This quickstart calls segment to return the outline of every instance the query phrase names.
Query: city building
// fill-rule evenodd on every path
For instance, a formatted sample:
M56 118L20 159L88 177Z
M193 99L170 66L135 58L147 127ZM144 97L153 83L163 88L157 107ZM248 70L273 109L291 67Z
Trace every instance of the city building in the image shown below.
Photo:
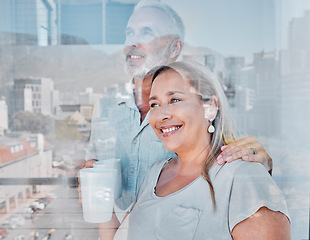
M287 178L282 184L290 213L292 217L291 231L294 239L310 239L309 202L309 181L310 157L309 151L310 119L309 103L310 99L310 10L306 10L303 14L291 19L288 24L287 49L283 50L280 55L281 73L281 105L281 140L276 151L270 152L274 162L275 170L272 174L280 173Z
M36 113L39 113L50 116L54 114L55 108L54 104L57 103L56 96L57 98L57 94L54 94L54 84L52 80L47 78L37 78L30 77L24 78L14 79L14 83L13 88L10 95L10 115L16 112L21 111L28 111Z
M4 131L8 129L8 107L6 101L7 100L3 97L0 97L0 136L4 134Z
M223 73L225 68L225 62L223 56L219 53L211 49L204 47L197 47L189 46L191 45L185 43L181 53L178 59L180 60L187 61L194 61L206 66L212 71L215 73L221 78L223 77Z
M288 70L283 69L282 73L282 117L283 136L291 142L292 146L299 148L299 142L307 142L310 134L310 114L308 104L310 100L310 20L310 9L304 12L303 16L294 18L289 22L288 41L288 47L286 54L285 62L288 67ZM293 129L292 131L288 131L288 129Z
M290 72L295 73L310 72L309 66L310 64L310 28L309 30L310 22L310 10L305 11L303 16L294 18L290 21L289 25L288 36L288 46L290 62Z
M52 155L53 147L47 142L46 142L42 134L23 134L17 138L9 137L4 136L0 137L0 177L5 178L17 179L20 178L41 178L52 177ZM0 185L0 214L0 218L7 213L11 212L20 205L35 194L46 190L43 186L33 185Z
M93 111L94 105L81 105L80 108L80 112L81 114L85 119L86 120L90 122L91 120Z
M54 0L20 0L18 1L4 0L0 2L0 31L4 32L11 37L7 38L13 45L34 45L41 46L54 45L58 44L58 40L57 11L57 6Z
M65 44L123 44L125 39L125 30L128 20L132 13L134 7L138 0L127 1L127 3L109 0L110 1L94 1L72 0L63 1L45 0L21 0L17 1L3 0L0 3L0 32L5 33L1 38L1 41L15 45L32 45L43 46Z
M254 107L257 101L256 96L257 76L256 78L255 70L253 66L247 66L243 68L242 67L239 77L235 83L234 96L233 103L234 101L234 106L232 110L235 120L237 127L241 134L252 135L256 136L257 132Z
M224 59L225 65L225 74L224 72L225 78L225 85L229 88L230 88L234 89L235 87L236 82L240 77L241 70L245 67L245 58L243 57L228 57Z
M243 57L228 57L224 59L225 68L224 73L224 90L227 98L231 107L235 107L236 103L236 97L235 99L237 84L238 81L241 77L241 72L242 70L245 66L245 58Z
M59 107L60 101L60 94L59 90L53 90L52 93L52 101L51 99L52 105L52 114L55 115L56 115L57 109Z
M225 58L225 84L227 87L225 91L232 109L233 114L239 129L241 133L254 136L275 137L281 134L281 104L281 81L279 64L277 54L274 52L263 52L254 53L252 64L246 65L244 57L233 57Z
M63 124L68 124L72 126L76 127L77 131L79 131L84 139L88 139L90 134L91 128L91 124L90 124L92 116L94 105L83 105L78 104L74 105L60 105L56 115L55 114L55 119L60 122L63 122Z
M61 44L123 44L125 40L125 30L128 20L132 13L134 7L138 0L130 1L130 3L123 3L115 1L94 1L86 3L87 2L79 0L81 1L62 1L59 6L60 12L60 20Z
M78 104L61 104L57 109L57 111L55 117L56 120L64 121L72 116L75 112L79 112L80 110L80 105Z
M256 102L254 106L255 115L255 124L258 131L256 135L275 138L281 134L281 108L278 106L281 106L281 99L282 95L281 90L281 83L279 63L277 54L274 52L265 52L263 51L258 53L254 53L254 57L253 66L255 70L255 75L257 79L256 92Z
M87 88L86 88L84 92L80 92L79 95L79 103L82 105L95 105L95 104L99 99L103 97L103 94L95 93L93 92L93 88L89 87Z
M195 55L182 55L182 60L185 61L192 61L197 62L206 66L211 70L214 71L216 63L215 64L215 59L214 55L205 55L203 54L199 55L193 54Z

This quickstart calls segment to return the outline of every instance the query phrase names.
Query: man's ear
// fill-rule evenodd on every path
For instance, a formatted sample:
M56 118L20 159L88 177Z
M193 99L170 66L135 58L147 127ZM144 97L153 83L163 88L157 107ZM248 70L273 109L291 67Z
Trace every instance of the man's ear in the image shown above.
M205 118L209 121L213 121L215 119L218 112L218 109L219 105L217 96L213 95L210 100L204 103L203 105L205 112Z
M180 54L183 47L183 43L181 39L177 38L178 39L175 39L171 45L170 50L170 59L174 59L178 57L179 53Z

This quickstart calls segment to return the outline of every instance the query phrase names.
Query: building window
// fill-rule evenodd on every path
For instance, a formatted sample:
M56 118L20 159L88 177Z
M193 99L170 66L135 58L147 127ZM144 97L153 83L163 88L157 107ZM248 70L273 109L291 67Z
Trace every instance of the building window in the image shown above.
M26 193L25 197L26 195L26 198L30 198L30 188L28 186L25 192Z
M23 196L22 192L19 192L18 195L18 202L20 205L23 201Z
M10 152L13 153L15 153L15 147L13 146L10 147Z
M10 210L14 209L16 207L15 198L13 195L9 200L9 202Z
M20 150L19 145L15 145L15 152L19 152Z
M4 201L0 203L0 214L6 214L7 213L6 208L6 202Z

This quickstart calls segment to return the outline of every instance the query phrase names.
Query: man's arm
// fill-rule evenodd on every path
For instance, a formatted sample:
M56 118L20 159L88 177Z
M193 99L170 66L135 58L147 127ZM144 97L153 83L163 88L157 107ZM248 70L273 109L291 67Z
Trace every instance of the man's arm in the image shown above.
M226 162L231 162L237 159L241 158L245 161L248 161L259 162L264 165L267 170L271 175L272 171L272 159L265 150L260 143L256 141L253 137L250 136L239 140L227 145L222 147L222 153L218 156L217 160L219 164L222 164Z

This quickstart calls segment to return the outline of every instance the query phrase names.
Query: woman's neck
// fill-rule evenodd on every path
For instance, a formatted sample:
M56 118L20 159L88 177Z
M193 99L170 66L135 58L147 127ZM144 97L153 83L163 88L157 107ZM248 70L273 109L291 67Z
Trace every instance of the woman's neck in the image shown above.
M178 155L177 159L176 159L180 174L185 173L183 174L196 173L200 175L202 170L203 165L208 156L209 152L209 145L205 145L204 147L199 150L182 153L177 153Z

